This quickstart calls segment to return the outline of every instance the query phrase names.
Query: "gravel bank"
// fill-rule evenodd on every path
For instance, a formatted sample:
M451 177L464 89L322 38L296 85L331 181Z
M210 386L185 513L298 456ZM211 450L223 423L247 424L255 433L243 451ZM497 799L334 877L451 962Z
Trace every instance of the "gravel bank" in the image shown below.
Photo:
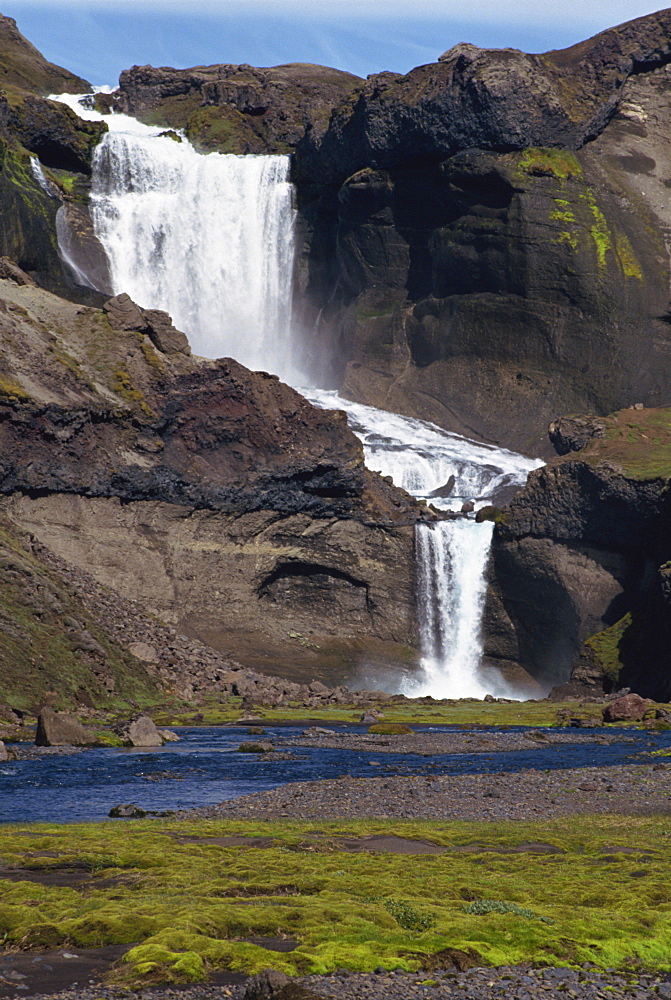
M628 977L611 972L601 972L587 968L578 970L563 968L532 969L524 967L501 967L497 969L475 968L465 972L439 970L431 973L412 974L382 971L368 974L342 972L322 977L313 976L293 981L292 986L303 986L303 991L294 991L295 1000L307 1000L311 997L338 1000L402 1000L430 998L468 998L472 1000L568 1000L649 1000L653 998L671 1000L671 977L642 974ZM243 983L237 985L197 986L180 989L147 989L137 993L98 986L83 986L52 994L17 993L38 1000L48 997L52 1000L197 1000L244 1000L247 986ZM291 993L278 995L278 1000L290 1000Z
M513 773L421 776L382 776L378 778L355 778L345 775L330 780L293 783L188 812L183 815L205 818L225 817L274 819L280 817L297 819L380 818L467 820L536 820L573 814L671 814L671 763L642 763L633 765L589 767L545 772L531 769Z

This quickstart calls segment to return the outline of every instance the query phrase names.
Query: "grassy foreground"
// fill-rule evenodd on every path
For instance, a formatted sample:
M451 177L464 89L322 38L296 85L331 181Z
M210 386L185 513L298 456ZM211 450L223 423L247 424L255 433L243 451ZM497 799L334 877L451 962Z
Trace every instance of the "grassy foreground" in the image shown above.
M370 971L379 965L416 971L430 955L448 947L475 952L481 964L532 963L542 965L593 962L602 967L669 969L671 962L671 824L668 817L597 817L536 823L355 822L153 821L75 825L8 826L0 828L0 863L5 867L40 871L80 866L84 885L75 889L0 879L0 942L7 948L95 947L109 944L134 943L114 973L117 982L128 984L206 980L208 970L224 968L252 973L270 965L291 974L323 973L339 967ZM404 855L343 852L338 838L390 834L446 846L443 855ZM272 837L268 847L230 846L195 839L231 836ZM295 939L299 946L291 953L275 953L247 939L278 936ZM556 851L534 854L525 846L536 842Z

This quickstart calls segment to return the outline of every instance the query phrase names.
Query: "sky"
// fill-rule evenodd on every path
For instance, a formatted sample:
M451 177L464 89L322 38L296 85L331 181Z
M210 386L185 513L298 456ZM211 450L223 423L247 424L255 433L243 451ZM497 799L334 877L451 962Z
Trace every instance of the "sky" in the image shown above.
M0 0L0 12L15 18L21 31L48 59L94 83L116 85L120 71L134 64L185 67L225 62L267 66L290 62L310 62L333 66L363 76L383 70L406 72L413 67L431 61L462 40L484 47L516 47L532 53L566 47L604 29L662 8L642 0L399 0Z

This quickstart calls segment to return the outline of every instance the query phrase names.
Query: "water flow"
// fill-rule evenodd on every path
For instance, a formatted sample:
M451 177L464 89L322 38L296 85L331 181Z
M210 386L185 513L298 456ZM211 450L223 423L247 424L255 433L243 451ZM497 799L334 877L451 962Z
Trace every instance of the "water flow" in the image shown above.
M168 310L177 326L186 332L196 352L209 357L232 356L249 367L269 369L294 385L301 380L293 368L290 319L294 216L287 157L200 155L186 141L178 142L124 115L101 116L78 97L61 96L82 117L106 121L110 130L95 152L92 209L96 234L106 250L115 292L127 291L142 307ZM492 525L465 518L417 526L418 610L422 648L421 676L407 687L406 694L440 697L481 696L486 693L514 694L488 670L486 683L478 673L481 656L480 626ZM511 491L523 485L530 470L542 464L503 449L480 444L429 423L347 401L334 392L300 388L316 406L346 410L351 429L362 439L367 467L391 477L396 484L443 509L458 511L467 499L482 504L504 502Z
M290 325L294 240L294 214L288 156L199 155L184 137L173 138L124 115L101 115L68 96L66 103L89 119L105 121L110 129L94 152L91 211L95 232L107 255L114 293L127 292L141 307L167 310L176 326L188 334L194 352L207 357L231 356L252 369L265 368L286 378L292 377Z
M419 524L416 529L417 609L422 655L420 676L401 682L402 692L413 697L428 695L438 698L481 697L487 694L519 698L527 693L513 689L495 669L480 670L482 654L481 625L486 588L486 572L493 531L492 522L477 523L470 516L432 524ZM349 425L364 444L366 466L391 478L418 499L428 499L435 507L447 511L460 511L465 501L474 501L475 508L502 502L525 483L530 471L544 464L507 450L469 440L426 421L406 417L348 401L335 392L300 389L315 405L346 410ZM436 491L447 495L431 496Z

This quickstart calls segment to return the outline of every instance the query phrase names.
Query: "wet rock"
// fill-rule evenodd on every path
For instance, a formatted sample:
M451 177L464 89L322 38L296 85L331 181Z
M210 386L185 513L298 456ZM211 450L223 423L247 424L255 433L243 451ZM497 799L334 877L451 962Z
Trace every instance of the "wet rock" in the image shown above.
M645 699L634 693L630 693L609 703L603 710L603 717L605 722L630 721L638 721L642 720L649 709L652 703L649 699Z
M267 742L263 742L259 741L255 742L243 742L238 749L238 752L245 753L262 754L275 752L273 745Z
M51 746L82 745L89 745L92 741L91 735L75 717L65 713L56 713L52 708L44 707L38 716L35 745L46 747Z
M5 742L0 741L0 761L4 761L9 758L9 754L4 743Z
M138 818L143 818L147 816L147 812L134 804L121 804L111 808L108 814L110 818L125 818L129 819Z
M168 729L157 729L157 731L164 742L176 742L180 741L180 737L175 733Z
M115 728L115 731L126 745L138 747L149 747L162 746L164 741L155 724L149 716L141 715Z
M266 969L251 978L247 982L243 1000L264 1000L276 996L277 993L292 982L291 978L279 971L271 969Z

